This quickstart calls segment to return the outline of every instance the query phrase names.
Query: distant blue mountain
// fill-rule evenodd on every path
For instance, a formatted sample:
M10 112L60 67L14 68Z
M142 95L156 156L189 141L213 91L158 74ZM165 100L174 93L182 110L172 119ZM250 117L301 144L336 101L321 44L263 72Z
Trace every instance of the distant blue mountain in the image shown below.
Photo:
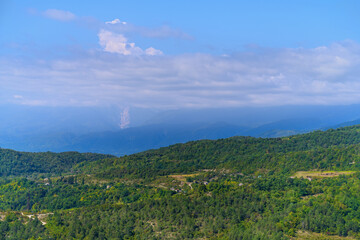
M320 129L324 127L324 122L318 119L304 118L298 119L290 119L278 121L267 124L262 125L262 126L250 129L243 134L256 137L271 137L269 138L287 136L296 134L309 132L315 130Z
M6 147L25 151L46 151L50 150L55 152L72 151L86 152L109 153L117 155L123 155L143 151L149 149L162 147L177 143L203 139L214 139L225 138L237 135L240 135L248 129L242 127L221 123L210 124L202 123L186 124L181 125L161 124L130 128L116 131L108 131L81 135L67 134L63 134L39 135L35 137L30 137L19 139L13 139L11 143L6 145Z
M338 124L331 126L329 126L322 129L325 130L332 128L333 129L334 129L342 127L352 126L355 125L359 125L360 123L360 119L356 119L356 120L346 122Z
M265 137L279 137L308 132L319 129L325 129L360 124L360 105L352 105L350 106L295 106L252 108L202 109L192 109L165 111L158 111L138 109L130 110L130 123L128 128L120 129L121 110L115 107L103 108L92 107L78 108L59 108L15 106L0 106L0 111L5 114L0 115L0 147L26 151L53 151L57 152L72 151L106 153L118 155L123 155L199 139L217 139L240 135L244 136Z

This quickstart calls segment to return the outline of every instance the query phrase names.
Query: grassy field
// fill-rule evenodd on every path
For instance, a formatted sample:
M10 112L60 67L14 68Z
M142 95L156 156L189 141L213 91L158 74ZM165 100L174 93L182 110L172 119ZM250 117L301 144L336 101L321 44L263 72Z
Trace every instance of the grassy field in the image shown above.
M349 237L334 236L322 234L318 233L303 231L299 231L298 230L297 235L293 240L350 240L354 239L355 240L357 238Z
M296 172L293 177L299 178L303 177L304 178L320 178L333 177L337 177L340 175L349 175L355 173L355 171L298 171L300 172Z
M186 178L190 177L194 177L200 174L201 173L195 173L191 174L183 174L173 175L169 175L169 177L171 177L179 181L183 182L187 182Z

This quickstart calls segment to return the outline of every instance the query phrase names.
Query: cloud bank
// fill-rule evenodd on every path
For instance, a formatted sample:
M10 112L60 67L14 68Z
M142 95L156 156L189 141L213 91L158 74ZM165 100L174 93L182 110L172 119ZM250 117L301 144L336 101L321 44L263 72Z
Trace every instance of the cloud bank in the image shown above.
M115 41L114 45L106 45L110 42L104 39L105 52L118 51L124 54L115 54L99 51L84 52L80 55L48 61L41 59L24 60L4 58L0 59L0 103L14 103L32 105L73 106L118 104L122 106L154 108L211 107L257 106L320 104L326 105L360 103L360 44L348 41L311 49L255 49L228 56L215 56L207 54L190 54L175 56L151 56L126 54L142 50L133 45L118 35L110 35L109 38Z

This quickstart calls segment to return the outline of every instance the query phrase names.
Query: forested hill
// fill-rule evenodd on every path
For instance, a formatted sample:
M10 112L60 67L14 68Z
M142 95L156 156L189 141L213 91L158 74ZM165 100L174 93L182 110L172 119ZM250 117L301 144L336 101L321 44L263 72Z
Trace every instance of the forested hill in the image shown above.
M247 137L234 137L225 139L195 141L143 152L118 158L110 155L71 152L59 153L29 153L0 149L0 239L182 239L235 239L252 240L285 239L298 240L302 239L339 240L360 239L360 192L360 125L287 137L267 139Z
M112 155L89 153L67 152L60 153L44 152L39 153L19 152L7 149L0 149L0 176L17 176L41 173L49 173L56 174L73 172L74 170L92 173L100 177L105 177L109 178L126 176L130 177L166 175L166 174L188 172L204 169L224 168L238 171L253 172L261 168L286 172L310 168L327 169L352 169L360 167L356 161L358 157L359 148L356 144L360 143L360 125L322 131L315 131L311 133L280 138L271 138L235 137L217 140L203 140L174 145L118 158Z
M228 169L248 173L253 173L260 169L271 171L286 173L303 170L314 169L341 170L351 170L360 168L360 145L360 125L332 130L321 131L281 138L274 138L268 139L248 137L235 137L217 140L205 140L189 142L184 144L178 144L163 148L148 151L119 158L104 159L89 163L80 164L79 168L86 172L95 174L99 177L104 178L132 177L136 178L140 177L151 178L160 175L167 175L173 173L183 173L206 169Z
M60 153L44 152L37 153L21 152L0 148L0 176L17 176L44 173L56 174L73 172L74 170L96 174L100 177L137 177L141 176L146 177L176 173L189 172L204 169L224 168L238 171L253 172L261 168L277 171L288 172L310 168L323 169L352 169L360 167L356 161L359 148L356 144L360 143L360 125L339 128L280 138L233 137L219 140L203 140L174 145L118 158L112 155L89 153L67 152Z
M33 174L44 173L48 173L57 174L61 173L70 172L75 164L83 162L89 162L111 157L114 157L111 155L88 153L68 152L59 153L45 152L38 153L22 152L6 149L0 149L0 176L25 176Z

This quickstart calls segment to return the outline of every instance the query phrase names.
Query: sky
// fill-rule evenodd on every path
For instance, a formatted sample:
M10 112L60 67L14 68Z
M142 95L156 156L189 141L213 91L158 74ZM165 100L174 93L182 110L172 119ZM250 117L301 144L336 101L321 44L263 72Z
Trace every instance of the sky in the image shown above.
M188 1L72 1L26 0L20 1L0 0L0 105L13 104L31 106L50 106L54 107L75 106L118 106L126 111L130 108L164 109L298 105L343 105L360 103L360 33L358 26L360 22L360 0L327 0L309 1L305 0L241 1L214 1L210 0Z

